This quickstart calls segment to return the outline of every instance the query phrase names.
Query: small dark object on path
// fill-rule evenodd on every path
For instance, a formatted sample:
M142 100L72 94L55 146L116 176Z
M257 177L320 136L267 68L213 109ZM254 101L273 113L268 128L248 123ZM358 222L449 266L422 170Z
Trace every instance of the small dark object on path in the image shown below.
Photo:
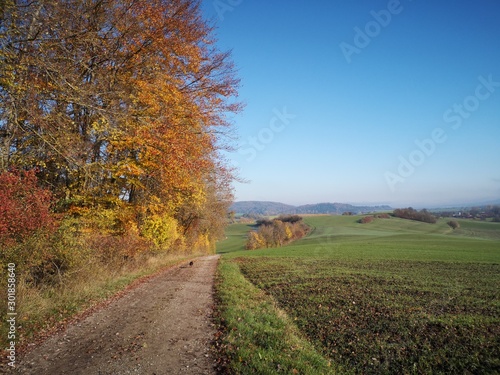
M193 261L190 261L189 265L192 266L193 266L194 262L193 264Z
M63 331L59 331L38 346L34 346L18 362L16 357L16 369L7 373L14 375L43 375L152 374L167 374L171 375L200 374L215 375L214 362L216 358L212 358L211 343L216 334L212 319L214 302L212 293L219 255L196 258L197 266L191 271L179 269L190 267L184 259L181 267L172 266L131 288L120 297L92 313L82 320L71 324ZM0 374L4 373L3 369L0 365Z

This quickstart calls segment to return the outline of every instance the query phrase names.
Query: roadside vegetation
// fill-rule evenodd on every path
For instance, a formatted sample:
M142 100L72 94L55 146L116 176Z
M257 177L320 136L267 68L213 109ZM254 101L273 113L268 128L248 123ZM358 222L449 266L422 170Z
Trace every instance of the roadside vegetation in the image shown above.
M236 100L238 84L229 53L217 49L212 23L203 19L199 1L193 0L133 2L76 0L69 2L4 2L0 14L0 267L4 271L8 265L15 265L17 328L15 342L19 347L35 333L45 329L117 291L135 278L187 257L214 252L216 241L223 237L228 207L232 200L231 182L236 177L220 153L230 147L231 116L242 108ZM6 302L7 278L0 280L0 299ZM2 326L0 344L5 349L7 337ZM1 303L0 314L5 317L7 304Z
M226 374L275 374L273 373L323 375L339 373L337 367L333 367L330 361L320 353L308 342L289 317L276 305L275 301L246 279L240 271L238 263L221 260L218 270L216 286L216 291L218 302L218 314L216 318L220 326L219 338L216 344L220 360L218 364L218 372Z
M279 249L245 252L236 246L236 231L230 240L233 251L224 254L224 267L232 267L232 273L241 275L276 305L275 314L283 314L300 332L299 336L329 361L331 369L343 369L338 373L390 374L413 373L427 374L446 373L498 373L500 369L498 338L500 334L500 295L497 288L500 274L500 226L496 223L458 219L460 227L451 231L446 219L438 219L434 225L417 221L394 218L390 220L374 220L368 225L358 224L360 216L306 217L306 221L312 229L307 237ZM235 330L234 326L249 324L244 315L238 318L225 320L225 335L230 335L231 345L226 348L231 363L239 358L234 356L235 348L247 346L256 339L244 331ZM227 268L220 268L222 288L231 288L231 281L223 278ZM220 307L223 314L235 306L228 301ZM248 354L246 361L259 361L258 356ZM220 249L224 250L225 243L221 242ZM270 366L267 373L273 373Z

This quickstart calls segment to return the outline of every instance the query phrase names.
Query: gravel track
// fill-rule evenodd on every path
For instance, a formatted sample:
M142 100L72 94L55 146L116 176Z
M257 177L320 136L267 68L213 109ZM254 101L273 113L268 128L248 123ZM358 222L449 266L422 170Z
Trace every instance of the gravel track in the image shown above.
M99 375L146 374L150 375L193 374L215 374L210 346L215 334L216 330L211 320L213 308L213 285L218 256L213 255L195 259L193 265L185 264L171 268L151 278L133 288L122 297L77 323L69 326L66 330L51 337L42 344L26 354L17 365L16 374L56 375L71 374Z

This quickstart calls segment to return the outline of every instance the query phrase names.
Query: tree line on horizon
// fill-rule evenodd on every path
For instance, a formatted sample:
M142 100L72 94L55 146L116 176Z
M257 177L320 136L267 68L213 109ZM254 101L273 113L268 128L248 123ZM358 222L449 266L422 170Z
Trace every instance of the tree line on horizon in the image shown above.
M485 205L487 206L469 207L457 209L452 211L448 210L438 212L435 214L441 217L452 217L456 218L477 219L483 220L490 219L494 222L500 222L500 205Z
M424 222L433 224L437 222L437 218L426 209L423 209L419 211L410 207L401 209L396 209L392 212L394 216L400 218L412 220Z
M213 33L213 26L203 19L199 0L93 0L45 1L5 0L0 11L0 239L2 264L15 261L28 270L60 269L73 267L79 256L76 250L85 248L99 257L129 259L144 251L213 251L215 241L223 235L227 209L232 201L231 181L235 178L234 171L226 162L221 151L230 149L232 127L228 115L238 113L242 107L236 100L239 83L229 53L219 51ZM47 241L44 246L33 246L34 238Z

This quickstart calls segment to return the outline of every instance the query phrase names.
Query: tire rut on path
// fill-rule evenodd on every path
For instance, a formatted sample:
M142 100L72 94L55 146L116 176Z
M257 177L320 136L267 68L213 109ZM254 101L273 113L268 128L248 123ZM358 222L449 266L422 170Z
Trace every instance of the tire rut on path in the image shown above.
M184 265L171 268L139 285L124 296L78 323L70 326L65 331L55 335L27 354L17 365L16 374L56 375L71 374L99 375L146 374L152 375L175 374L215 374L210 351L210 344L216 331L211 321L213 305L213 285L218 256L213 255L195 259L192 266Z

